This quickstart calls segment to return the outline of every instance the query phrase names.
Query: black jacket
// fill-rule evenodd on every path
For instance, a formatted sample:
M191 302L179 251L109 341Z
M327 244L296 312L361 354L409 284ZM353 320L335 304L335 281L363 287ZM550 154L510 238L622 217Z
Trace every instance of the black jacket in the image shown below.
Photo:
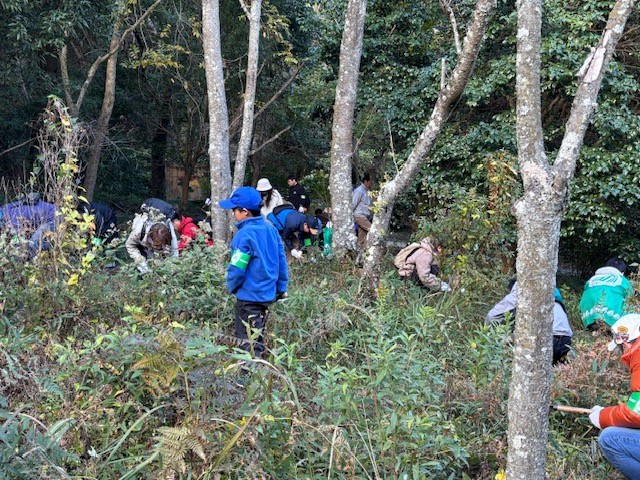
M310 199L307 193L305 188L299 183L294 186L289 188L289 195L288 200L293 204L295 209L298 210L299 207L302 206L307 209L309 209L310 203Z
M84 203L78 209L80 213L85 213L94 215L94 220L96 227L95 235L107 243L109 242L118 236L116 212L111 207L105 204L96 202L92 202L88 204Z

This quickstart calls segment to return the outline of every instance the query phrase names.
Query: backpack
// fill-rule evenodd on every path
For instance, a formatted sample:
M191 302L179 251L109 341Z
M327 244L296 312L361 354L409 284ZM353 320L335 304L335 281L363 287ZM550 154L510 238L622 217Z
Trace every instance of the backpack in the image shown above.
M143 213L147 213L151 217L164 217L168 221L172 220L175 215L175 210L173 206L167 202L163 200L155 198L149 198L142 203L141 209ZM156 221L162 220L161 218L157 218Z
M292 212L296 210L291 203L285 203L274 208L272 212L268 214L267 219L275 226L278 231L282 232L285 227L285 223L287 216Z
M400 250L400 252L395 256L394 260L394 264L397 269L400 269L404 267L408 258L409 257L420 248L421 248L421 244L417 242L414 242Z
M147 220L143 226L140 235L139 240L142 241L151 227L157 223L162 223L166 225L169 225L176 213L174 207L166 201L156 198L149 198L142 203L141 210L142 212L147 215Z

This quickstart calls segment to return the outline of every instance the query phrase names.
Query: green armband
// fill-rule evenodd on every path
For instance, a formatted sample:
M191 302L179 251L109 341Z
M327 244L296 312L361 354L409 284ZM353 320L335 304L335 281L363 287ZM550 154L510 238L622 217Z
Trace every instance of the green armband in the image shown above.
M640 392L633 392L629 397L628 401L627 402L627 407L632 411L637 414L640 414Z
M243 270L246 270L250 260L251 256L245 253L240 250L235 249L232 254L230 264L235 266Z

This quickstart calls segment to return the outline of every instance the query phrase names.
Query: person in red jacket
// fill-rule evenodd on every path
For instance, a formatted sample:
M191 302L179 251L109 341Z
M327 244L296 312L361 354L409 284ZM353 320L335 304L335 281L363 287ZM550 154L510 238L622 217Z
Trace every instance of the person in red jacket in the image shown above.
M622 403L615 406L603 407L595 405L592 409L589 418L593 425L602 430L598 440L602 452L606 459L628 479L640 480L640 342L636 341L640 336L640 314L629 314L621 317L611 328L614 338L608 347L609 351L615 350L619 345L622 349L621 361L629 367L631 375L630 385L631 393L626 403Z
M178 249L179 252L187 248L192 241L203 235L203 234L197 225L196 225L191 217L179 216L175 216L173 219L174 228L179 238ZM209 240L207 240L205 244L209 246L213 243Z

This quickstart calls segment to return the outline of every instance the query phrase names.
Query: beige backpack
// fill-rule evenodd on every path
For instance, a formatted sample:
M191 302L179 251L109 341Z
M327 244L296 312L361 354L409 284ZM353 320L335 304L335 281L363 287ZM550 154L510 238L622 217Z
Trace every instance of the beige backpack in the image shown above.
M400 250L400 252L395 256L394 260L394 264L397 269L403 268L406 263L408 257L412 255L417 249L421 248L421 244L418 242L414 242Z

